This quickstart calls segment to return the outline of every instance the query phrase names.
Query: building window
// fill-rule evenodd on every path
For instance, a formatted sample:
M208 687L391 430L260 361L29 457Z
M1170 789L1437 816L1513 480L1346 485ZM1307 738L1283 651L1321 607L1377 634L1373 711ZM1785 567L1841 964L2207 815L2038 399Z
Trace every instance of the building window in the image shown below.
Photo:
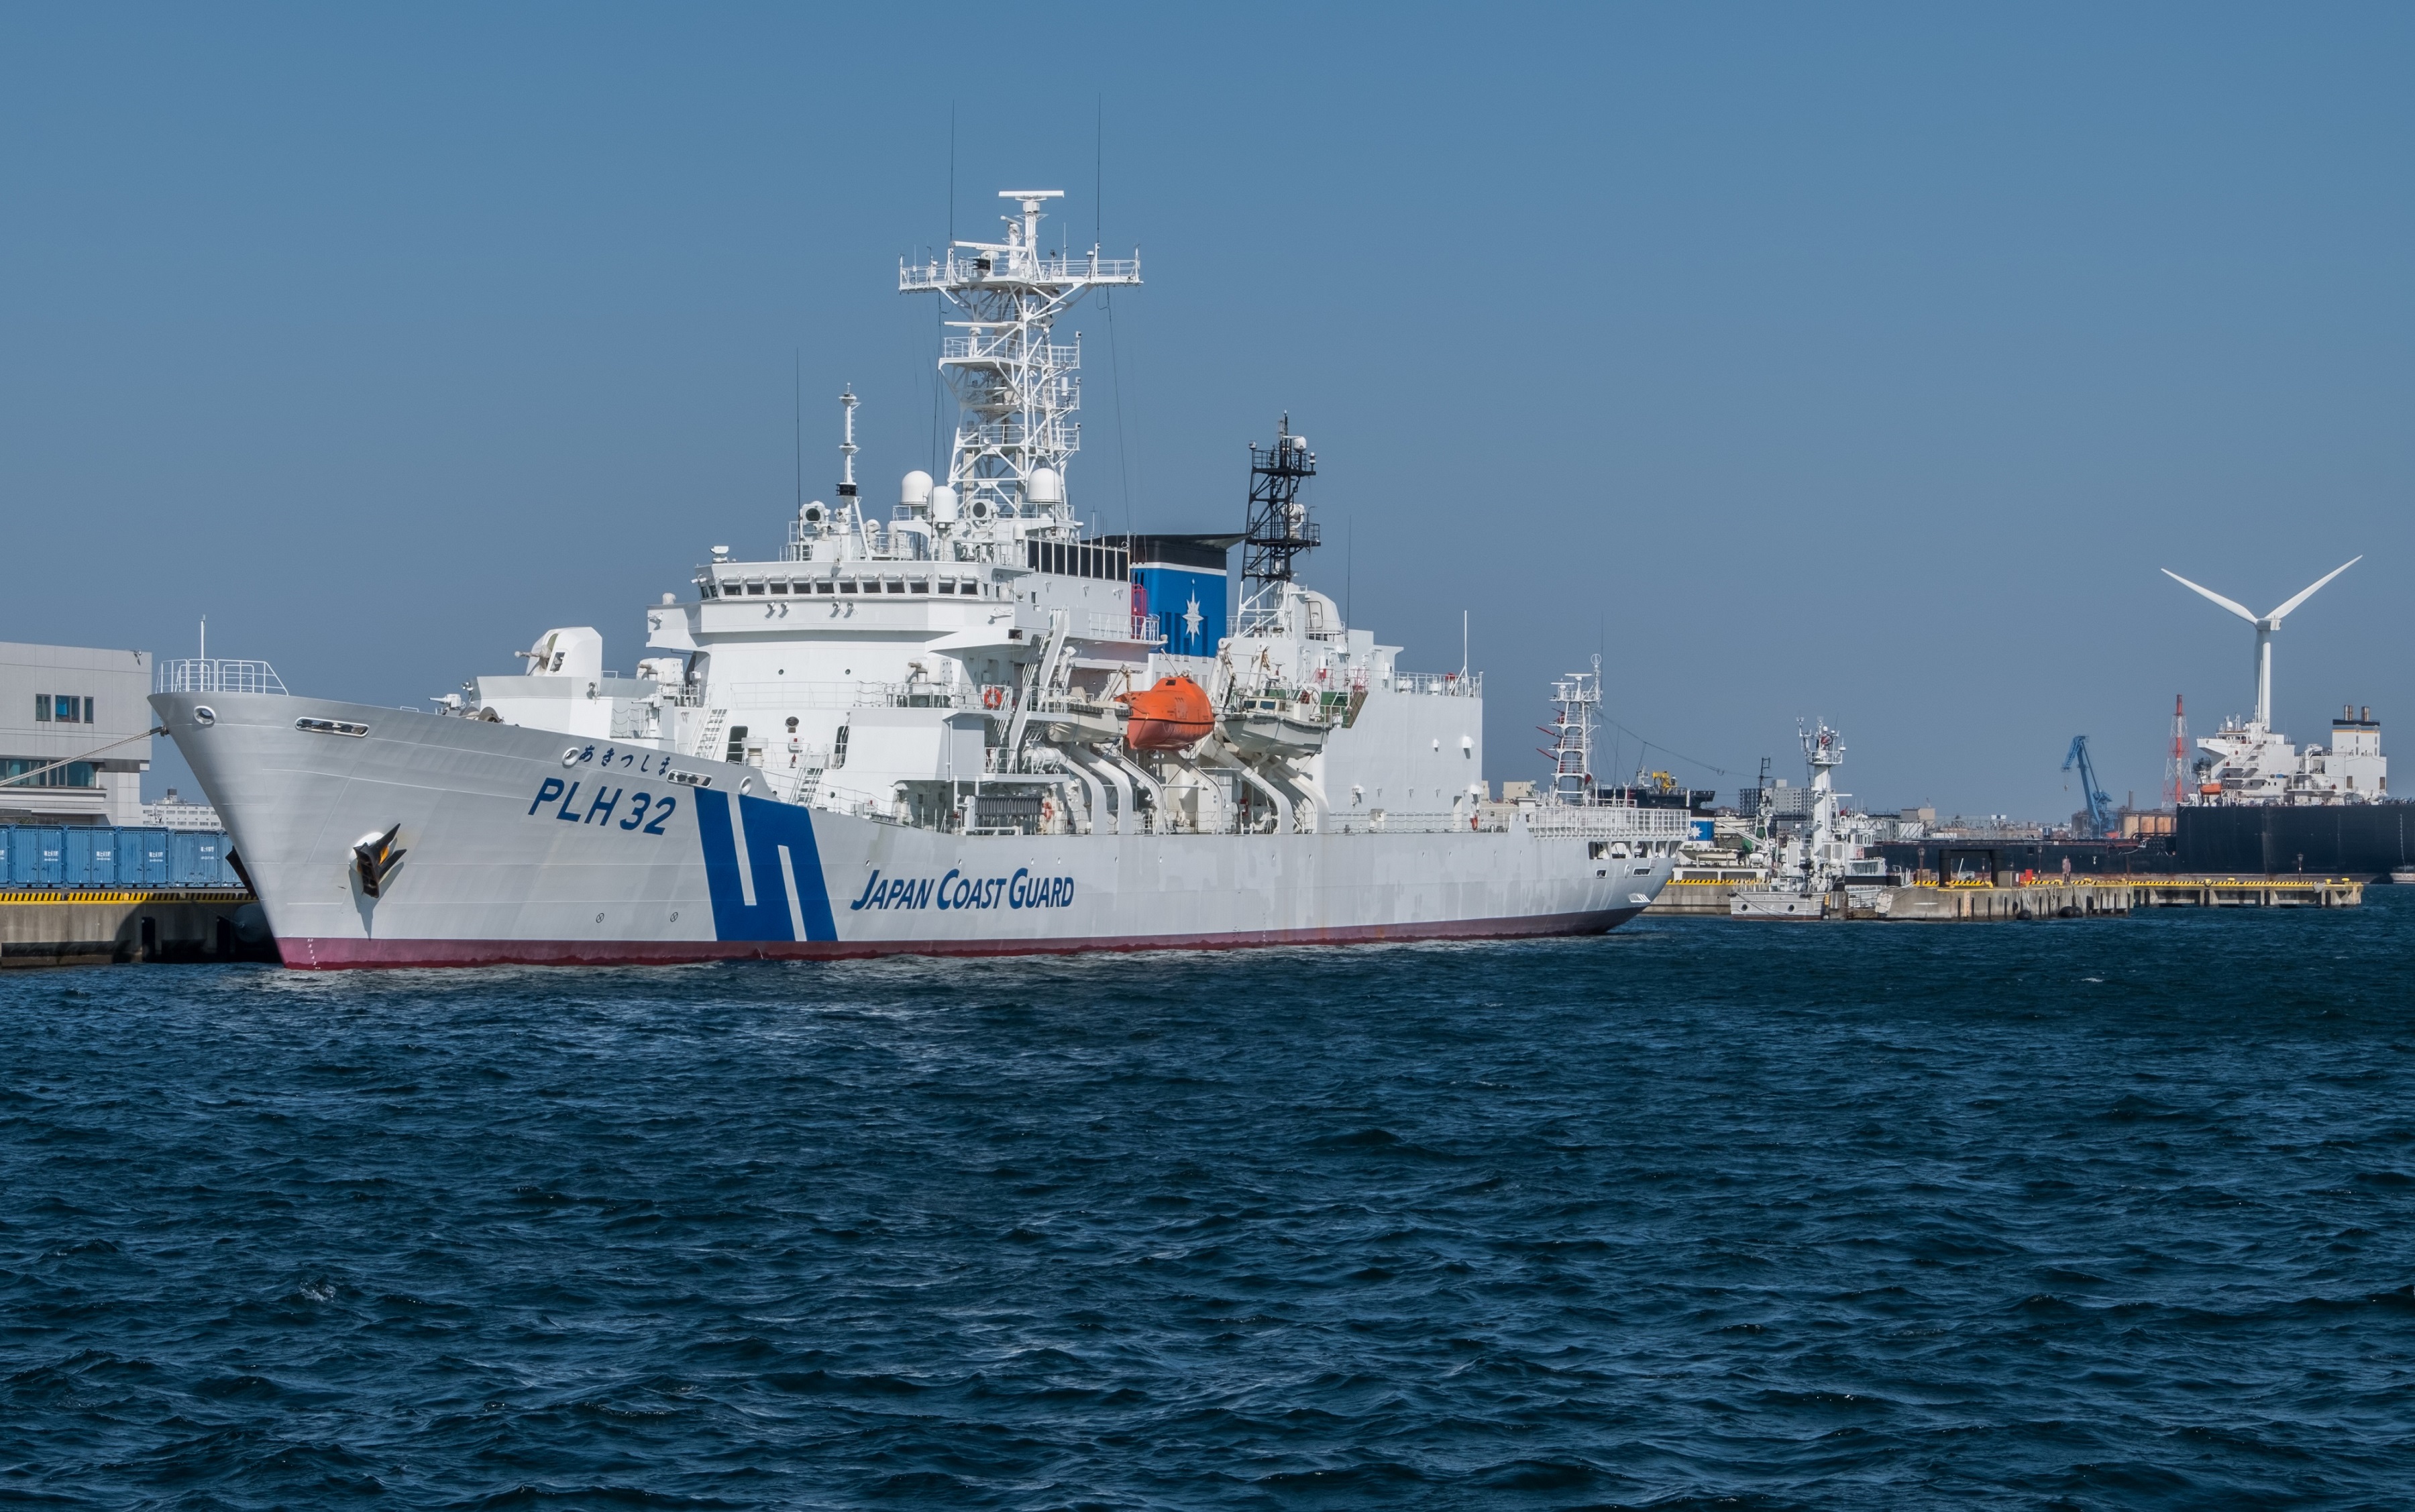
M92 697L68 695L37 694L35 697L35 718L38 723L78 723L90 724L96 722L95 701Z
M35 718L38 723L48 723L52 721L51 696L38 693L35 696Z
M72 787L90 788L97 786L95 764L88 762L71 762L13 785L20 787ZM49 758L0 758L0 777L22 778L50 764Z

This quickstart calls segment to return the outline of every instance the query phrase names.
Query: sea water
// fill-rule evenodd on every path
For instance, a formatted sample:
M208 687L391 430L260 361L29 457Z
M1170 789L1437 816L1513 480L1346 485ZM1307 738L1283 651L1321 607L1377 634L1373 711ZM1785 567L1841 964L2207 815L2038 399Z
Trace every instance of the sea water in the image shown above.
M2361 910L2164 911L2128 921L1827 926L1648 919L1599 938L1514 944L644 969L306 974L269 968L125 967L0 976L0 1501L79 1506L2024 1506L2406 1505L2415 1495L2415 889L2375 889Z

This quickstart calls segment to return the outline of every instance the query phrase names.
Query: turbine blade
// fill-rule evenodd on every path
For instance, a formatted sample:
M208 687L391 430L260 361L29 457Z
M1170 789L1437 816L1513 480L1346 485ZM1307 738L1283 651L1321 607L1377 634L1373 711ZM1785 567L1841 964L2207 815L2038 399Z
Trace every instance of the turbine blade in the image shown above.
M2166 569L2159 569L2173 579L2253 624L2258 623L2258 617L2242 606L2233 601Z
M2275 609L2266 618L2276 625L2286 616L2302 604L2318 591L2362 559L2361 555L2337 568Z

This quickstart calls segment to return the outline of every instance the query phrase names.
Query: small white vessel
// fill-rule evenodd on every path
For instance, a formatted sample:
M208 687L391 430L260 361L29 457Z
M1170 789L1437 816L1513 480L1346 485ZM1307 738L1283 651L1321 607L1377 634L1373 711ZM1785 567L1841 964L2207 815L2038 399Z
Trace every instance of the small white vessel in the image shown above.
M1768 879L1762 886L1738 889L1731 895L1731 918L1819 920L1855 907L1875 907L1882 900L1881 891L1890 881L1882 858L1862 856L1860 847L1838 836L1837 818L1838 793L1833 790L1833 771L1841 764L1845 749L1837 732L1822 722L1799 732L1811 772L1811 804L1807 827L1776 846Z
M598 631L559 627L536 638L518 675L477 678L439 714L224 689L206 668L166 676L152 702L224 820L290 966L641 963L910 952L984 953L1584 934L1640 913L1662 888L1688 831L1684 812L1590 802L1590 781L1518 805L1488 801L1481 675L1412 672L1293 571L1318 537L1299 492L1316 459L1287 425L1253 454L1247 536L1087 536L1068 500L1082 345L1054 339L1053 323L1092 288L1137 284L1138 262L1043 250L1039 227L1053 191L1018 192L1001 241L952 243L942 258L899 270L901 292L936 293L954 307L938 366L963 405L944 481L908 470L884 519L857 494L850 392L835 502L801 505L778 552L748 558L716 546L685 592L642 607L649 653L631 679L608 670ZM1224 550L1244 542L1246 591L1228 627Z

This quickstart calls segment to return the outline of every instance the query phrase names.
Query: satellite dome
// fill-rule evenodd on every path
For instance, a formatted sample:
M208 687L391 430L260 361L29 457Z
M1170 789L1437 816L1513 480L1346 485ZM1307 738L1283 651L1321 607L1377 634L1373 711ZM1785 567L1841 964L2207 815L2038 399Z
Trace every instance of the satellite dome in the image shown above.
M1034 470L1028 476L1025 490L1027 501L1035 505L1055 505L1064 502L1063 479L1054 469L1042 467Z
M905 474L901 484L900 505L910 508L922 508L931 504L934 489L933 477L927 472L916 469Z
M932 519L940 523L950 523L957 518L957 498L954 488L945 485L928 487L925 497ZM918 473L911 476L925 476Z

